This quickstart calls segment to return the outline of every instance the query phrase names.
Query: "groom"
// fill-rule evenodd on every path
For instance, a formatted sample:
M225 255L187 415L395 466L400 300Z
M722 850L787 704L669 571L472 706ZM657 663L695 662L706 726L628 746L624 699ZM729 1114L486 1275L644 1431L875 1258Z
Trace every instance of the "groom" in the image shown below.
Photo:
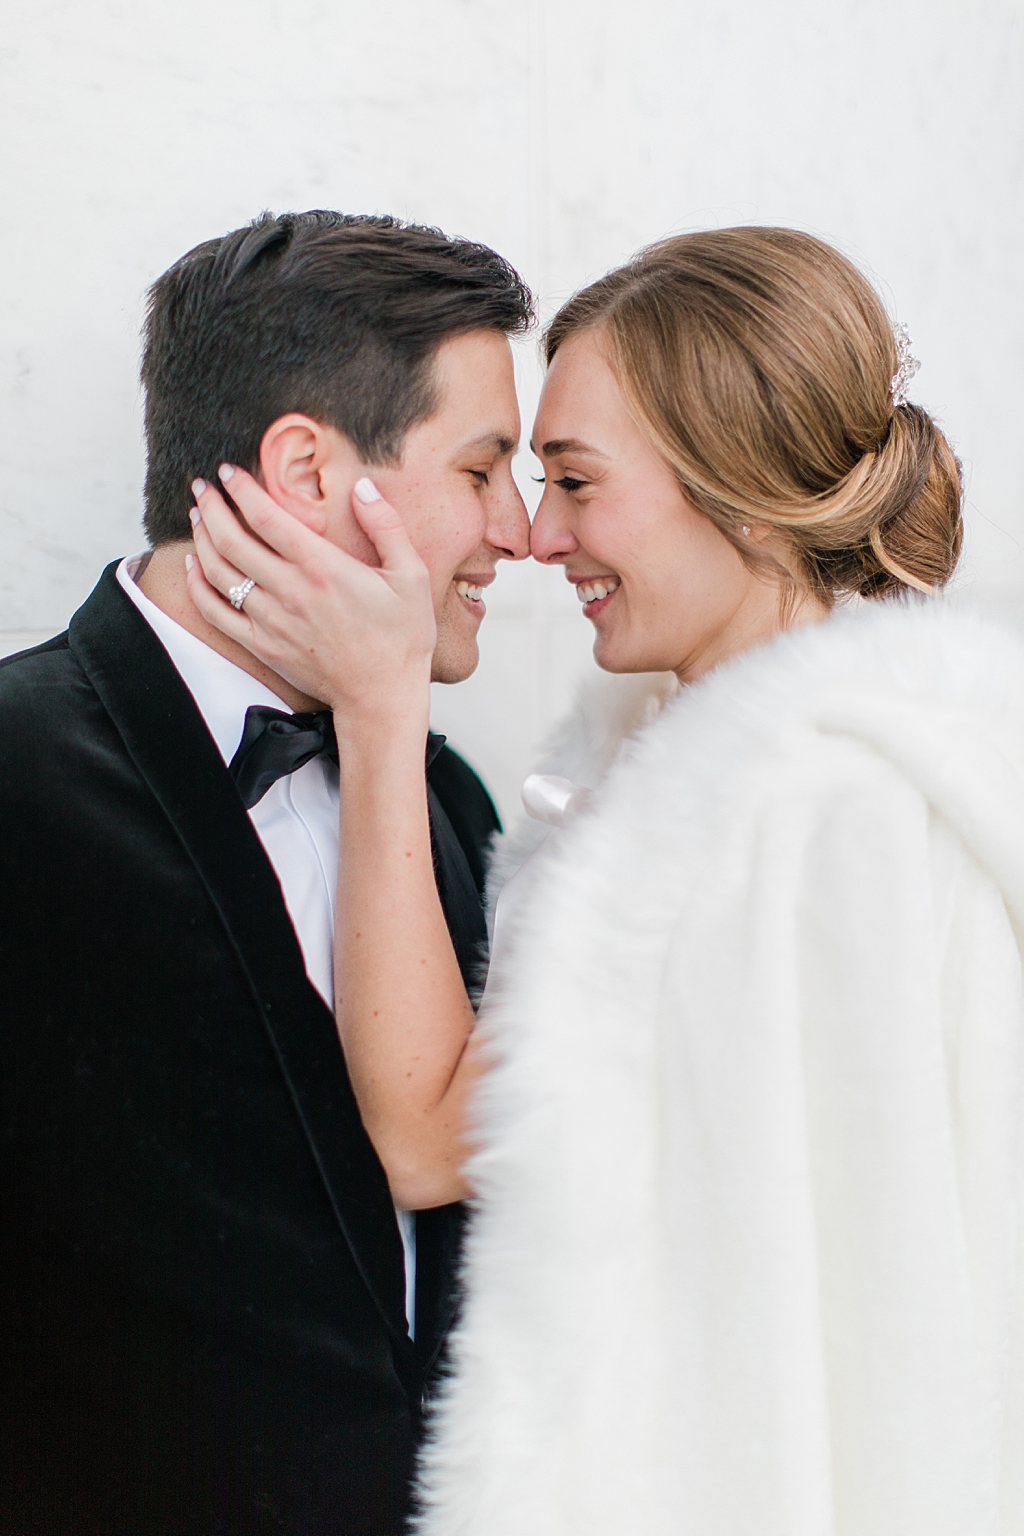
M396 1536L403 1528L420 1405L452 1314L460 1208L396 1214L383 1170L360 1122L334 1024L331 931L337 844L337 771L326 751L282 756L281 716L317 706L201 620L184 587L192 481L227 460L261 473L267 451L324 498L327 537L365 556L343 466L379 468L439 591L436 678L456 682L476 665L475 640L460 618L466 592L492 576L496 559L526 556L529 525L509 469L519 427L507 337L529 325L530 298L516 274L489 249L391 220L316 212L261 220L191 251L153 286L145 336L148 554L109 566L64 635L0 665L0 794L3 1197L0 1531L93 1536ZM497 819L482 784L434 737L429 772L438 887L467 977L481 939L484 850ZM302 445L328 442L331 468ZM483 537L467 551L468 525Z

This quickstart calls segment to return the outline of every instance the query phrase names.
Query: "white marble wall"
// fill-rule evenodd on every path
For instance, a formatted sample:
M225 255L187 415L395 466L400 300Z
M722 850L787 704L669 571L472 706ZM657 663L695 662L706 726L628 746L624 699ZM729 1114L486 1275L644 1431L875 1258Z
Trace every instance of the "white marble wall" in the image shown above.
M201 0L55 0L5 11L0 35L0 650L61 629L107 559L138 546L142 457L135 347L145 285L188 246L271 207L393 211L489 241L515 260L541 294L545 308L647 240L683 227L749 221L796 223L834 240L870 271L913 332L923 364L916 395L939 414L958 443L970 476L970 548L963 583L972 599L1024 614L1024 514L1018 476L1024 333L1018 266L1024 228L1024 30L1015 0L743 0L711 5L662 0ZM587 629L558 574L520 566L494 588L479 674L460 688L437 691L435 721L487 773L507 811L534 746L587 664ZM537 365L529 348L521 355L525 407L536 397Z

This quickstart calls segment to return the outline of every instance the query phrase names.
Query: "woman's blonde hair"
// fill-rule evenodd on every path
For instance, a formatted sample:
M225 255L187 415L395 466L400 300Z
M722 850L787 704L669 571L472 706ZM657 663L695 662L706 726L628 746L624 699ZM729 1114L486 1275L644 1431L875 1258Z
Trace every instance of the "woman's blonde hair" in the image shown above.
M874 289L849 261L824 242L797 230L751 226L688 234L659 242L577 294L561 308L545 334L548 362L571 335L598 326L610 344L611 360L632 409L672 468L686 497L718 526L752 567L766 563L788 573L830 607L842 594L882 597L911 587L927 591L946 583L955 568L962 542L961 468L947 440L926 411L910 403L894 406L890 388L899 363L893 328ZM780 563L742 534L752 524L766 525L790 557Z

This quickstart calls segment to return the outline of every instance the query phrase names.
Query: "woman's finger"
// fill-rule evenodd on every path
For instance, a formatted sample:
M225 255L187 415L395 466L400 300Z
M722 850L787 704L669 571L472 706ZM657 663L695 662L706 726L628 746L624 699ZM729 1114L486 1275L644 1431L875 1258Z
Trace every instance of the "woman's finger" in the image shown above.
M231 611L236 611L231 600L232 591L246 583L247 575L223 559L212 542L204 521L197 514L193 526L193 538L196 555L207 585L225 602ZM268 605L274 605L274 599L267 594L259 582L254 583L245 599L245 611L254 635L262 622L267 620ZM278 603L275 611L284 612Z
M286 566L281 557L245 528L234 511L226 503L217 488L202 480L195 480L192 487L212 548L238 570L260 582L265 588L274 589L276 574ZM299 526L287 513L280 513L286 520Z
M253 625L243 610L236 610L207 579L199 559L190 554L186 558L186 581L192 601L202 616L225 635L251 649L253 638Z
M292 564L315 563L321 546L320 536L278 505L248 472L237 466L224 464L219 471L222 482L230 488L230 494L249 526L258 537L257 548L266 546ZM235 524L244 541L250 537L235 518ZM218 495L217 500L224 507L223 501Z
M204 522L200 519L194 525L195 557L206 588L204 614L224 632L238 638L239 628L232 615L243 613L246 626L244 643L266 660L268 648L273 645L273 638L288 621L287 611L277 598L265 591L258 582L251 584L244 598L244 609L238 610L231 601L231 591L246 584L248 578L221 557L209 537Z
M245 472L236 468L228 478L240 513L231 509L215 488L196 483L198 504L193 525L195 552L187 575L190 595L199 613L222 634L235 640L307 694L349 708L380 708L393 691L406 698L408 678L419 678L435 646L436 630L428 572L408 537L400 515L366 482L352 495L357 518L374 545L381 566L368 565L301 524L289 512L277 507ZM228 594L248 578L254 582L239 613L228 604ZM239 514L259 524L252 532L242 525ZM261 540L269 533L281 547L280 552Z
M244 517L255 525L255 534L249 531L215 488L199 480L192 486L213 545L230 563L257 581L263 590L279 597L287 604L293 591L295 572L302 570L314 576L322 575L327 559L335 576L357 583L367 580L368 566L321 536L276 504L247 472L237 467L222 466L221 475L230 481L232 495Z
M393 574L419 573L426 570L422 560L411 541L401 517L397 510L382 498L376 487L368 477L363 477L354 485L352 497L352 506L357 520L377 551L383 571Z
M189 516L193 526L193 540L195 551L207 582L226 599L232 588L244 582L248 574L224 558L212 540L207 523L201 516L198 509L193 509Z

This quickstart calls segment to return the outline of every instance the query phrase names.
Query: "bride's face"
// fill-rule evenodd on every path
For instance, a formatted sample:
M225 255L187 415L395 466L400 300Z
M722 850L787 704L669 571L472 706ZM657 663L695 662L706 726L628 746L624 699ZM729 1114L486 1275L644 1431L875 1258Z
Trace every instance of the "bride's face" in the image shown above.
M550 364L531 441L545 471L545 490L532 527L531 552L542 563L563 565L596 632L594 654L599 666L611 672L674 671L684 682L778 629L778 592L773 586L750 572L731 543L685 499L671 470L630 413L604 349L599 329L578 333L561 346Z

